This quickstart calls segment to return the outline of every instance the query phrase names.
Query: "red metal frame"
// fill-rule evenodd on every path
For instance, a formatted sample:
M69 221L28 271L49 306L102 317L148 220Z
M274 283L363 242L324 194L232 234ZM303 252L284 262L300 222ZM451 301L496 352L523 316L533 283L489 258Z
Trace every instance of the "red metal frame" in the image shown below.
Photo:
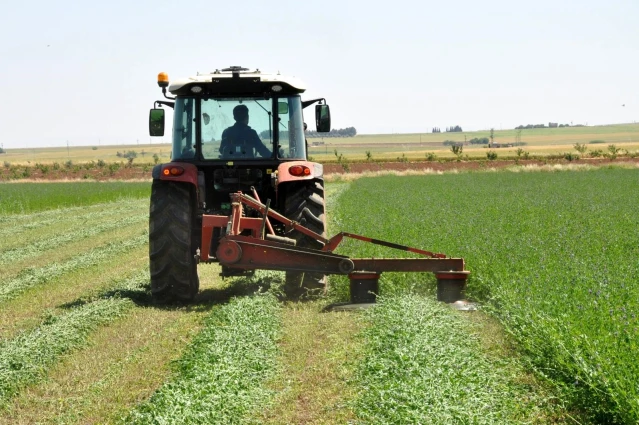
M240 192L231 194L232 211L231 216L204 215L202 222L202 246L200 261L217 261L226 266L243 269L262 269L346 275L355 272L411 271L416 272L465 272L447 274L463 281L468 277L463 258L449 258L445 254L432 252L353 234L342 232L329 239L308 229L300 224L268 208L258 200ZM345 236L350 238L419 254L428 258L404 259L386 259L382 258L354 259L333 253ZM324 244L321 250L298 247L284 243L265 239L262 231L267 223L270 233L275 234L268 218L276 220L284 224L286 230L296 230ZM214 228L224 228L214 258L210 254L211 242ZM262 214L262 218L243 217L244 204Z

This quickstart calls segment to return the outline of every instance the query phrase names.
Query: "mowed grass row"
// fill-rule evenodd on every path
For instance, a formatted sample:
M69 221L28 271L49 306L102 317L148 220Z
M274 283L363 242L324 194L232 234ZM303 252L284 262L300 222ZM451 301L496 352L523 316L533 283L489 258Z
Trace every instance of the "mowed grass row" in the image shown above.
M3 390L3 413L0 423L39 423L44 422L85 423L86 419L112 422L165 378L170 352L174 353L189 340L193 330L199 328L199 318L217 302L227 300L234 290L212 291L206 277L211 277L211 271L204 267L202 302L197 301L193 309L157 309L152 307L145 271L133 275L134 289L130 280L122 282L101 282L101 276L93 276L93 271L117 258L126 258L128 252L137 252L146 245L146 223L138 223L139 214L129 213L126 218L106 223L96 228L104 233L116 222L119 231L111 233L112 240L98 238L91 244L96 229L91 222L87 221L52 239L32 240L33 254L45 262L23 270L0 286L5 306L9 306L7 317L20 317L25 324L34 322L19 311L20 306L36 314L21 298L50 292L48 297L38 297L39 300L54 299L54 304L42 300L35 303L51 309L38 324L11 334L3 343L1 352L7 358L0 361L0 370L7 372L0 376L0 386ZM245 332L255 332L255 338L265 338L260 329L254 326L254 317L245 318L247 310L259 315L260 303L254 306L244 305L243 310L229 313L233 321L227 328L226 342L220 339L218 317L208 331L218 342L207 341L217 347L221 356L237 356L259 369L272 370L277 358L272 351L252 360L244 354L248 351L260 356L259 349L232 350L227 341L236 341L237 330L246 324ZM219 374L220 379L231 384L225 388L218 383L206 389L217 391L229 400L235 400L236 411L228 413L229 418L241 416L239 412L262 400L266 388L239 400L236 393L254 380L261 384L269 375L260 378L244 374L249 369L231 360L226 366L236 368ZM131 328L150 327L152 322L156 329L153 334L144 337L133 358L119 351L118 344L100 349L101 363L87 368L83 361L92 349L88 344L92 339L104 344L114 343L97 336L109 334L109 327L120 327L119 335L139 332ZM81 285L79 293L67 292L63 282L73 274L83 275L104 288L98 293L89 285ZM126 391L120 391L117 376L124 377L112 360L128 368L131 375L126 377ZM207 344L205 352L200 352L207 373L221 365L210 359ZM163 335L171 335L177 328L188 331L179 342L163 340ZM70 252L61 256L62 261L47 262L48 249ZM81 246L92 246L89 250L73 255L72 248L80 248L77 238L86 239ZM8 260L16 260L23 251L12 249L4 251ZM102 305L116 306L104 313L93 312L93 308ZM207 410L207 404L191 412L196 416ZM148 382L149 367L157 371L152 382ZM269 320L279 321L279 314L264 314ZM146 359L151 365L144 363L146 373L140 373L139 364ZM94 389L87 394L82 393L79 384ZM277 306L274 296L270 295L270 310ZM169 316L177 319L178 327L166 321ZM265 335L274 347L275 335ZM127 344L135 348L138 338L134 338ZM65 410L60 410L60 400L64 400ZM239 342L248 343L248 338L239 338ZM76 376L78 369L83 370L83 376ZM129 321L129 316L136 316L136 321ZM184 397L191 399L190 389ZM88 311L87 316L78 312ZM91 408L98 405L98 412Z
M168 424L172 423L191 424L221 424L244 423L253 411L264 406L274 396L263 384L276 370L277 340L281 331L280 307L274 295L262 295L233 298L230 303L212 311L205 321L203 329L195 338L193 343L177 363L175 376L161 387L151 398L133 411L123 422L129 424Z
M0 265L7 263L21 260L27 257L38 257L48 250L55 249L68 243L92 237L99 234L137 223L146 223L148 220L148 213L141 213L143 214L130 215L112 220L103 223L87 222L91 227L85 228L72 228L67 232L51 236L46 239L42 239L4 251L0 250Z
M358 312L321 312L323 306L332 301L345 301L348 297L345 280L331 277L331 285L335 286L329 298L314 303L286 304L283 313L283 336L280 346L280 371L270 384L277 392L274 404L253 417L257 423L297 423L320 424L351 423L494 423L572 423L561 407L555 404L552 392L534 380L505 346L505 338L498 330L486 338L480 338L479 327L485 320L471 320L428 298L418 295L411 283L399 285L395 288L399 296L382 298L380 303L363 315ZM348 183L327 184L329 213L338 207L340 194L347 196ZM329 214L331 233L343 225L335 215Z
M601 169L587 171L531 173L504 172L412 177L387 177L357 180L341 200L338 213L343 230L463 257L472 273L469 283L469 295L487 304L525 351L531 367L560 387L573 409L586 415L594 422L636 423L639 419L639 371L636 359L639 337L639 321L636 315L639 297L639 276L636 198L630 195L639 189L638 170ZM401 286L410 285L432 291L434 280L430 275L386 274L382 276L381 293L392 294ZM378 257L403 254L368 244L348 243L341 252ZM397 225L408 220L412 223L411 227Z
M202 320L217 303L226 301L231 290L222 288L218 282L209 283L220 268L208 268L203 271L202 296L192 306L157 306L153 303L148 286L148 271L146 265L143 269L133 272L129 278L114 282L97 292L87 290L79 297L58 306L54 311L72 311L106 301L123 303L127 306L122 315L104 322L81 339L78 344L42 369L39 375L27 387L23 385L0 413L0 424L65 423L116 423L134 406L151 395L153 391L169 378L172 361L180 357L183 350L200 329Z
M4 215L20 213L25 214L40 211L75 206L84 206L111 201L117 201L123 199L148 197L150 193L150 182L135 183L123 182L78 182L73 184L65 183L44 183L40 184L24 183L0 183L0 215ZM6 219L0 217L0 224Z
M62 263L53 263L40 267L33 267L25 269L15 278L4 281L0 287L0 303L6 301L15 297L31 287L39 285L44 285L63 276L68 273L78 269L91 267L116 255L124 253L138 247L145 245L148 241L148 233L144 230L141 234L137 234L131 239L123 241L113 241L101 246L97 246L88 252L77 255Z
M52 316L32 331L24 333L13 339L0 343L0 409L6 406L7 401L12 397L23 387L44 378L49 367L64 353L80 346L86 341L88 334L98 326L108 322L123 314L133 304L128 300L123 300L111 298L94 302L72 309L68 313L58 316Z
M365 352L354 379L361 390L354 407L360 423L391 424L409 423L430 424L466 423L479 424L507 424L564 422L552 411L556 408L548 402L548 393L528 380L521 380L522 372L514 361L486 355L479 339L465 318L445 305L430 298L409 293L380 298L376 307L367 311L366 317L370 324L363 333Z
M352 338L358 328L356 319L351 324L348 315L321 313L325 300L301 305L297 303L280 304L276 299L283 281L283 273L258 271L254 277L234 279L226 291L227 296L239 295L244 297L232 298L230 303L212 312L205 322L203 329L174 368L174 375L148 400L123 419L123 423L300 423L340 423L353 416L342 401L348 398L342 391L351 391L346 382L349 373L341 362L349 358L349 350L359 343ZM327 195L330 203L334 203L339 191L328 188ZM258 291L257 295L249 296L253 291Z
M118 203L116 207L110 203L102 203L79 207L69 207L61 209L43 211L27 214L0 215L0 236L3 250L10 246L9 242L15 240L20 241L32 231L38 231L31 233L38 234L45 233L52 229L56 233L61 228L65 229L78 226L88 222L100 221L127 215L148 205L148 199L131 199L124 203Z
M148 247L144 245L132 250L121 253L92 266L71 271L49 282L45 285L34 286L26 290L16 297L2 303L0 309L0 340L11 338L19 333L33 328L49 315L62 308L81 299L90 298L116 287L124 280L131 278L137 272L148 266Z
M27 328L10 339L6 339L0 343L0 404L4 405L19 389L40 379L44 376L48 367L66 352L81 345L95 328L118 317L133 304L129 300L106 297L99 300L64 311L67 307L63 303L57 311L49 310L39 325L32 329ZM147 238L145 222L140 214L130 216L131 208L119 208L117 204L109 204L102 208L128 213L125 218L119 218L94 227L90 219L96 217L96 211L89 211L83 221L73 232L60 234L55 237L42 239L20 249L11 249L0 253L0 262L14 262L21 259L27 254L42 259L47 250L63 248L65 244L78 239L91 237L99 233L137 223L139 230L124 240L113 240L106 244L75 256L62 263L51 263L22 270L17 276L4 280L0 286L0 302L6 302L33 287L64 279L69 273L95 266L101 262L128 252L146 243ZM148 282L147 273L135 277L133 281L125 281L123 288L130 289L131 284L138 285ZM18 185L28 193L31 187L43 185L23 185ZM4 216L6 225L12 226L11 216ZM71 212L59 209L60 216L69 216ZM72 192L75 186L67 184L65 192ZM44 221L51 220L50 213L45 215ZM37 223L38 216L34 214L32 223ZM64 192L61 187L57 187L58 194ZM86 203L79 194L80 204ZM75 216L82 215L77 211L72 211ZM146 204L137 204L138 210ZM11 308L3 309L3 315ZM114 287L123 286L120 282Z
M198 328L203 314L211 308L208 302L193 308L175 307L159 309L153 306L148 287L147 221L139 218L148 213L148 199L141 203L123 192L122 201L80 208L74 207L33 214L32 228L24 231L32 238L35 256L9 263L11 270L3 274L0 316L3 339L0 343L0 424L112 422L153 391L165 379L171 360L176 358ZM74 225L59 229L55 245L50 241L48 232L38 241L37 232L47 225L38 225L38 219L45 221L72 216L81 218L66 222ZM98 226L101 232L93 235L96 215L107 220ZM5 223L13 223L20 215L5 216ZM210 290L211 284L206 282L202 284L204 291ZM212 276L214 270L205 271L204 278ZM67 190L71 192L76 185L67 183ZM116 228L108 229L105 223L117 224ZM27 268L19 269L20 264L29 264Z

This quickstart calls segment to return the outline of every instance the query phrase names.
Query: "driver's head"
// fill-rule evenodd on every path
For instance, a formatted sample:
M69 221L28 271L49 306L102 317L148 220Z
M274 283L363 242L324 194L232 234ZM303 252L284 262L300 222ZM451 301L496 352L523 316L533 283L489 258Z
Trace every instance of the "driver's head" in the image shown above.
M203 113L203 121L204 125L208 125L210 121L210 117L207 113Z
M246 124L248 123L249 115L248 107L245 105L240 104L236 106L233 110L233 115L235 120L240 123L244 123Z

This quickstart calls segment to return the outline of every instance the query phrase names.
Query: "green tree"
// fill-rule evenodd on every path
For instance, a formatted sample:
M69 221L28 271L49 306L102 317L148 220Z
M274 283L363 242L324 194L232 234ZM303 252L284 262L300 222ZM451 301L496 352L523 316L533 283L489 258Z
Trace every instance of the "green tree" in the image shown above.
M587 150L587 148L586 144L575 143L573 146L575 150L581 154L585 154Z

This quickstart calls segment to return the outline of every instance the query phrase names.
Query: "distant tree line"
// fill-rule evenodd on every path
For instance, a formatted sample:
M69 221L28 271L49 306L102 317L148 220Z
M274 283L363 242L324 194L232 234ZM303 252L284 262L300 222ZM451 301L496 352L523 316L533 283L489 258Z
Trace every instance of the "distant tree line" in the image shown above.
M457 125L455 126L448 127L444 130L447 132L461 132L463 131L461 126ZM441 133L441 129L438 127L433 127L432 129L432 133Z
M6 153L3 147L0 147L0 154L2 154Z
M520 125L514 128L517 130L524 129L547 128L555 128L570 127L570 125L568 124L549 123L548 127L544 124L536 124Z
M341 129L333 129L327 133L321 133L314 131L307 130L305 134L307 138L331 137L352 137L356 136L357 132L354 126Z

